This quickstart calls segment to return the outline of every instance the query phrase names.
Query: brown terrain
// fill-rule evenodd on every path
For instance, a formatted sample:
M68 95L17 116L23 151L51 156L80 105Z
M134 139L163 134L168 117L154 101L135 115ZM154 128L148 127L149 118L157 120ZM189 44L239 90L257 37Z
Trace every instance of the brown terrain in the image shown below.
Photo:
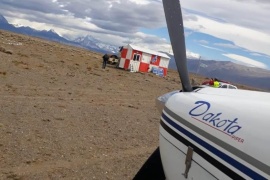
M133 73L109 66L105 70L101 69L103 55L83 49L21 35L0 31L0 95L0 179L120 179L132 179L147 159L158 146L159 124L159 114L155 106L155 99L162 94L181 88L177 72L171 70L165 79L149 73ZM191 75L192 81L200 84L205 78Z

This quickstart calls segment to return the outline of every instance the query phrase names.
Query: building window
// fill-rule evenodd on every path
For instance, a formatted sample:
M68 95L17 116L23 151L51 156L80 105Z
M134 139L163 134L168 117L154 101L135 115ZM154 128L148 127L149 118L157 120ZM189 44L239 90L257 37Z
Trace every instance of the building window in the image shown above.
M134 54L133 59L135 61L139 61L140 59L140 54Z
M152 57L151 62L152 64L153 62L153 64L157 62L158 58L158 56L156 55Z

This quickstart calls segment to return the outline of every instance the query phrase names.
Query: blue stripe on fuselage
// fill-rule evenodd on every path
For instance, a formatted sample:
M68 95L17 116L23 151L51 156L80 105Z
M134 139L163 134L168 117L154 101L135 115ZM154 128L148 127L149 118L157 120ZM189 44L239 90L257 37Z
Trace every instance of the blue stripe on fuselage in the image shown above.
M257 179L266 180L266 178L255 172L241 163L232 158L226 154L222 152L206 142L201 139L185 129L176 123L168 117L163 113L162 114L162 118L168 123L172 126L179 131L184 134L191 139L202 146L206 149L214 154L240 171L250 177L254 179Z

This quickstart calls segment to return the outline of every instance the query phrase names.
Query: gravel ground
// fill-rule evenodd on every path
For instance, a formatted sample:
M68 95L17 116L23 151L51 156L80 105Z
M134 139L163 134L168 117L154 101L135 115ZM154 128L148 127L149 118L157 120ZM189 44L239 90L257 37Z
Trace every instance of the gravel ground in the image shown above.
M163 78L147 73L133 73L109 66L105 70L101 69L102 61L102 54L91 52L87 50L10 33L4 31L0 31L0 120L0 179L81 179L115 179L119 180L126 179L132 179L145 162L158 146L159 124L159 114L155 106L155 99L162 94L181 88L177 72L169 71L168 76ZM206 78L191 75L192 81L201 83Z
M115 68L109 65L105 70L101 69L102 61L102 54L97 53L82 49L26 36L0 31L0 117L0 179L81 179L120 179L132 179L158 146L159 124L159 114L155 106L155 99L162 94L179 89L180 83L177 72L170 70L167 77L162 78L150 73L133 73ZM206 79L191 74L191 80L195 83L200 83Z
M151 74L132 73L109 66L105 70L101 69L102 54L92 52L82 49L46 41L39 39L0 31L0 95L0 179L132 179L147 159L158 146L158 140L159 114L155 106L155 99L161 94L180 88L177 72L171 72L167 78L161 78Z

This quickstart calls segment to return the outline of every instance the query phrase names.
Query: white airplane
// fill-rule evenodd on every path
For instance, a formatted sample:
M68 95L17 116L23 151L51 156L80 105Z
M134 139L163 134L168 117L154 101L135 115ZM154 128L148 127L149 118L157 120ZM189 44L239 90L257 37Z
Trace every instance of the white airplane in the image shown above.
M159 147L151 156L133 179L157 179L180 180L190 179L191 180L232 179L270 179L270 93L242 90L235 90L219 88L213 88L205 86L191 87L189 80L186 63L186 53L182 15L179 0L163 0L163 4L169 33L177 66L182 84L182 90L171 92L159 97L156 102L159 110L162 113L160 123Z

